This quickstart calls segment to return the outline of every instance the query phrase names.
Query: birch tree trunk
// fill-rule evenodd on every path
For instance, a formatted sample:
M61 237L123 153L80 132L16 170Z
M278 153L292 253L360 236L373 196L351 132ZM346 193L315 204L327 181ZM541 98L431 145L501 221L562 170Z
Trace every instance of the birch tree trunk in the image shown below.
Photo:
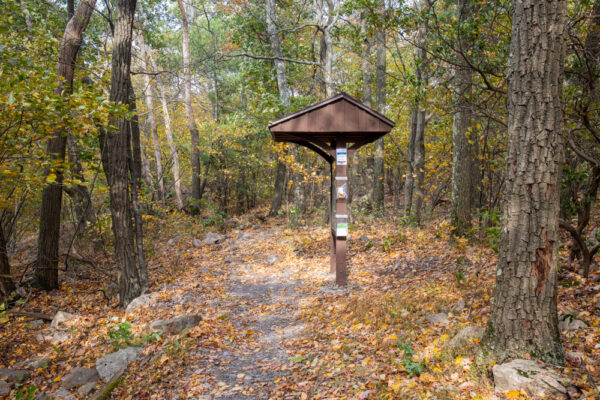
M58 259L62 202L62 184L63 176L62 165L46 172L47 177L54 175L54 179L43 189L40 213L40 224L38 240L38 256L34 273L34 279L41 288L47 290L58 288ZM81 0L72 18L68 22L61 43L58 64L58 74L59 80L56 92L66 99L72 92L76 58L82 42L82 36L88 24L94 8L96 0ZM60 128L48 142L47 151L56 162L61 163L65 160L66 146L66 136Z
M473 158L471 141L472 113L471 93L472 89L472 72L465 59L469 48L469 34L463 35L464 30L461 25L471 17L471 0L459 0L457 6L458 35L459 39L457 59L461 65L455 67L455 111L453 119L453 155L452 178L451 211L451 237L464 236L471 225L471 212L472 188L475 182L471 182Z
M277 58L274 61L279 97L281 102L286 108L290 106L291 102L291 90L287 80L286 66L283 60L283 53L276 23L276 7L275 0L265 0L265 6L267 31L273 55ZM285 164L278 160L278 164L275 183L275 194L270 213L272 215L276 215L281 205L281 201L284 190L285 180ZM292 171L292 178L293 184L292 191L294 204L299 208L302 213L305 209L305 203L304 194L300 183L301 177L298 172ZM294 162L298 162L298 145L290 145L290 151L294 159Z
M182 196L181 187L180 172L179 157L176 145L174 141L171 126L171 122L165 88L160 76L157 79L157 85L159 90L163 113L163 118L165 126L165 133L169 147L170 147L173 163L172 168L173 174L176 205L179 210L183 210L184 206ZM158 70L157 65L150 54L150 60L155 71Z
M115 121L111 121L111 126L116 126L116 130L109 128L101 133L100 138L103 166L109 186L110 202L116 259L120 267L119 282L120 304L124 306L141 293L140 279L136 263L134 240L135 235L134 231L129 186L129 173L128 156L130 121L125 118L120 118ZM116 0L114 10L114 24L110 100L118 104L129 104L129 99L131 55L133 23L136 5L136 0Z
M512 3L512 29L508 68L508 151L500 248L496 277L496 284L492 307L483 342L484 353L496 360L521 357L527 354L553 364L564 364L564 355L558 327L557 308L557 263L559 200L564 149L562 135L562 89L567 29L567 3L563 0L525 0Z
M150 77L148 73L152 70L148 60L152 57L150 49L145 45L143 35L140 33L139 37L140 41L140 46L142 50L141 55L143 66L147 74L143 74L145 104L147 109L148 121L150 127L152 143L154 154L157 185L157 198L164 206L165 202L165 193L162 160L162 156L160 146L160 142L154 109L153 89Z
M191 196L193 199L200 200L202 196L201 189L201 179L200 152L199 145L200 147L199 133L195 121L191 100L191 82L190 59L190 41L188 20L186 11L182 0L177 0L182 17L183 42L182 46L183 58L184 80L184 99L186 116L188 129L190 133L192 150L191 153L192 175L191 184Z
M385 24L384 20L385 14L385 0L378 0L379 10L379 19L378 28L375 36L376 42L376 54L377 58L376 65L376 107L377 111L383 114L386 107L386 49ZM384 203L384 176L385 172L384 159L384 148L385 144L383 136L375 142L373 192L373 205L374 209L379 210L383 209Z

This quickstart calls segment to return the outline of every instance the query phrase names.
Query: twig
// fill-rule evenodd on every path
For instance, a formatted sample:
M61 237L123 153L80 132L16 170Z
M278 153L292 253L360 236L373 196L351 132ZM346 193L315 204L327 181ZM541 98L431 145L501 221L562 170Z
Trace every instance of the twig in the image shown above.
M24 311L14 310L8 310L7 312L8 314L12 314L18 316L24 316L29 317L35 319L41 319L49 321L53 321L53 317L49 315L42 313Z

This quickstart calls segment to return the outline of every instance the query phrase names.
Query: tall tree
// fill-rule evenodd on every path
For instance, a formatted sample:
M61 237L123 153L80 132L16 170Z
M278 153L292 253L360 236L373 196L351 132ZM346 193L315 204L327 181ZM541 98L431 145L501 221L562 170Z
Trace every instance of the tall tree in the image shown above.
M162 155L160 147L160 141L154 108L153 89L150 77L151 69L151 63L148 61L151 57L151 49L145 44L143 35L141 31L138 36L140 41L141 55L142 63L145 73L143 74L144 90L145 103L147 111L147 124L150 130L150 136L152 141L155 163L157 190L156 195L158 200L164 204L165 202L165 195L162 160Z
M165 127L165 135L171 151L172 161L172 168L173 174L176 205L179 210L183 210L184 206L181 188L180 167L179 154L173 136L171 125L171 120L169 112L166 91L164 84L160 77L157 77L157 84L159 91L163 113L163 119ZM150 52L148 55L154 71L158 71L156 63Z
M62 203L62 190L63 172L61 164L65 160L66 146L66 132L62 129L57 129L55 134L49 141L47 147L47 153L58 163L54 169L47 171L49 185L44 188L42 195L42 200L40 212L40 224L38 240L38 257L35 268L35 281L43 289L50 290L58 287L58 270L60 227L60 223ZM55 92L66 99L72 92L76 58L82 42L83 33L88 25L91 16L94 9L96 0L81 0L76 9L72 18L68 22L61 43L58 64L58 71L59 81Z
M323 79L322 83L325 89L326 98L332 97L335 93L335 88L333 82L333 42L331 32L339 17L339 10L336 8L333 0L315 0L314 6L317 12L317 28L321 31L320 52L320 62Z
M3 230L2 223L0 223L0 302L6 302L9 298L10 294L15 290L15 286L12 278L10 265L9 261L6 241Z
M558 326L557 309L557 265L559 198L564 147L562 137L563 122L562 101L563 68L565 56L567 28L567 2L563 0L525 0L512 3L512 29L508 68L508 149L501 239L492 310L487 326L482 349L500 360L529 354L555 364L565 362Z
M267 31L271 48L274 58L274 62L280 102L287 110L291 103L291 90L287 78L286 66L283 60L283 53L276 21L276 5L275 0L265 0L265 12ZM284 191L285 177L285 164L279 160L276 176L274 197L270 213L274 216L281 206L282 195ZM305 203L304 194L301 184L301 177L299 173L293 169L292 175L293 187L292 185L293 203L299 208L302 213L305 209ZM295 163L299 161L298 145L292 145L290 151Z
M192 84L191 80L190 59L190 39L188 19L185 7L182 0L177 0L182 19L183 43L182 47L183 59L184 81L184 96L185 110L188 129L190 133L192 150L191 155L192 172L191 187L191 196L193 199L200 200L202 196L202 185L200 176L201 172L200 159L200 144L199 133L195 121L191 99Z
M117 118L106 130L101 131L100 140L103 168L109 185L110 205L114 238L114 245L117 262L120 267L119 282L119 296L121 305L126 305L141 293L141 288L135 253L133 219L129 186L129 167L128 158L130 122L125 116ZM112 102L121 105L129 104L130 75L133 26L136 4L136 0L116 0L114 8L114 21L111 86L109 98Z
M473 162L471 130L472 126L472 103L471 99L472 85L472 72L467 62L468 53L470 45L470 35L467 31L470 27L465 27L471 15L471 0L459 0L457 4L457 60L454 77L455 85L455 109L453 119L452 135L453 139L452 192L451 199L451 213L452 237L465 235L471 224L471 211L472 187L475 182L471 181L472 176Z
M376 108L378 112L384 113L386 106L386 44L385 15L386 11L385 0L378 0L379 9L378 12L378 24L375 36L376 44ZM385 171L384 158L384 148L385 144L383 136L375 142L373 192L373 198L372 202L375 209L382 209L384 205L384 175Z
M415 73L416 87L416 94L412 100L411 119L408 151L407 152L407 172L405 180L405 191L404 195L405 199L405 215L410 216L415 219L417 223L421 222L422 211L424 196L423 190L424 178L424 161L425 155L424 138L424 134L427 121L426 111L423 106L424 98L428 82L427 67L426 37L427 33L427 20L425 20L418 29L416 36Z

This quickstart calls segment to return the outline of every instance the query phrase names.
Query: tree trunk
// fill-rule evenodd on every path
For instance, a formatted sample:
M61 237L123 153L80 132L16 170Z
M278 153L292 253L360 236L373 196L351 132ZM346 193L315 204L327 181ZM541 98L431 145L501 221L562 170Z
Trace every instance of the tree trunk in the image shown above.
M413 168L415 179L413 193L414 198L413 201L414 215L416 223L420 225L422 221L422 216L424 200L424 187L425 165L425 153L424 136L426 121L426 112L419 107L417 114L417 124L414 142L414 155Z
M152 142L155 160L155 164L157 184L157 199L165 205L165 193L161 152L160 143L154 110L153 93L150 77L148 74L151 69L148 60L152 57L150 49L145 45L143 36L140 32L140 46L142 50L141 56L144 68L147 73L143 74L145 102L148 115L148 121L150 126Z
M184 85L184 99L186 116L188 129L190 133L192 150L191 153L192 175L191 184L191 197L199 201L201 198L201 182L200 151L199 147L200 145L199 133L195 122L191 100L191 82L190 59L190 41L188 21L186 11L182 0L177 0L182 17L183 43L182 47L183 53Z
M417 129L417 121L419 114L419 109L414 105L411 111L411 117L408 148L407 151L407 170L405 178L404 191L404 211L405 217L410 217L412 212L412 207L414 184L414 172L413 168L415 148L415 137Z
M165 88L159 76L157 79L157 83L161 99L163 114L163 118L165 126L165 134L170 148L173 161L172 169L173 173L175 196L176 203L178 210L183 210L184 206L181 189L180 172L179 157L177 148L173 138L171 127L171 121L168 106ZM150 55L150 60L155 71L159 70L158 69L154 60Z
M459 0L457 7L458 34L459 38L458 42L459 50L457 59L461 65L455 67L455 111L453 119L453 155L451 209L451 237L464 236L471 225L471 205L473 185L478 182L471 180L473 172L472 167L472 156L471 133L472 107L471 103L472 81L472 72L465 59L469 46L468 33L462 34L465 30L460 25L471 17L471 0Z
M141 179L140 174L142 170L142 160L141 145L139 123L136 106L136 97L130 78L129 87L129 109L132 115L129 126L130 139L128 145L128 161L131 178L131 202L134 221L135 235L135 239L137 250L137 258L139 267L141 291L146 292L148 288L148 276L145 258L143 242L143 222L139 205L138 194L141 187Z
M567 17L565 0L523 0L512 4L512 31L508 68L508 146L506 178L503 197L504 211L494 299L483 342L483 354L499 360L529 355L554 364L564 364L564 355L558 328L557 307L557 261L559 200L563 157L562 122L562 89Z
M73 202L75 215L79 227L79 231L83 231L88 223L92 225L95 221L95 214L90 195L87 186L77 183L70 187L65 188L65 190L71 198ZM68 158L70 162L70 169L72 178L79 180L80 182L84 182L83 169L79 155L79 150L76 141L72 136L67 136L67 144Z
M11 293L15 290L15 286L13 282L11 272L7 249L6 240L4 234L3 228L0 222L0 302L6 303Z
M120 267L119 282L120 305L126 305L141 293L140 279L136 263L134 240L134 232L129 185L129 176L128 155L130 122L125 118L120 118L115 121L111 121L110 125L115 126L116 130L111 128L101 132L100 141L102 148L102 162L109 186L111 215L114 238L114 245L117 262ZM128 104L129 100L132 30L136 4L136 0L116 0L114 8L114 24L110 100L118 104Z
M285 189L285 185L286 169L285 163L279 160L277 164L274 189L274 193L269 214L271 216L277 216L282 205L283 195Z
M379 0L379 25L375 36L376 42L376 107L377 111L383 114L386 107L386 42L384 21L385 11L385 0ZM384 175L385 171L384 158L384 138L382 137L375 142L373 190L373 207L377 210L382 210L384 205Z
M40 214L40 225L38 241L38 259L35 267L34 278L36 282L42 289L49 290L58 288L58 258L60 231L60 222L62 203L62 182L63 176L62 165L57 168L47 171L46 176L53 179L48 179L49 185L45 187L42 193L42 200ZM95 5L95 0L81 0L73 16L67 24L62 40L59 54L58 67L58 74L59 80L56 92L66 99L72 92L75 62L82 40L82 35L88 24ZM63 129L58 129L47 145L47 152L56 162L60 163L64 161L66 149L66 136Z

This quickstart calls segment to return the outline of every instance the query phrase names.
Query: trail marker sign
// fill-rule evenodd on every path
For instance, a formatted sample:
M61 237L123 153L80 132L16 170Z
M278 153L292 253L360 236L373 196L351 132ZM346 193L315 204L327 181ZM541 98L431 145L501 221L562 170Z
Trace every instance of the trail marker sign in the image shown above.
M347 285L346 240L348 236L348 216L347 201L349 184L347 174L348 161L357 149L376 140L390 132L395 124L383 115L361 103L345 93L342 93L324 101L278 119L268 125L274 141L293 143L306 147L316 152L330 164L331 182L330 210L331 230L331 252L330 263L331 273L336 272L336 284Z

